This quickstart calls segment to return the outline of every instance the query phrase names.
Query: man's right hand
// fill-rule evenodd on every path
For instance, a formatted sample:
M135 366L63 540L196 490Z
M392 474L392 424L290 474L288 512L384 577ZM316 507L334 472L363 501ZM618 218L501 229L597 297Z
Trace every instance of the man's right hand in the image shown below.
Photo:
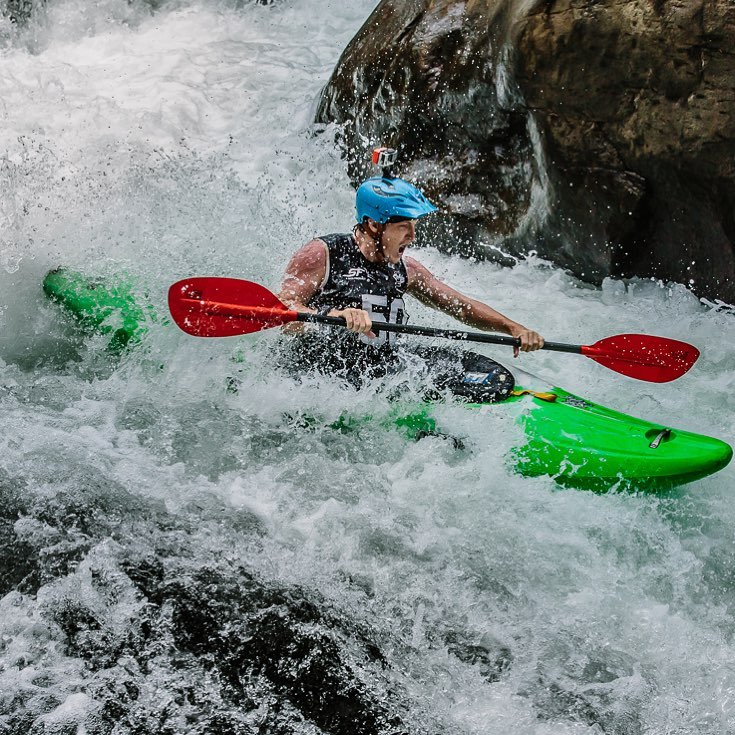
M350 331L361 334L364 334L370 337L376 337L372 330L372 321L367 311L360 309L352 308L348 308L343 310L338 310L334 309L328 313L328 316L341 317L345 319L346 323L346 328Z

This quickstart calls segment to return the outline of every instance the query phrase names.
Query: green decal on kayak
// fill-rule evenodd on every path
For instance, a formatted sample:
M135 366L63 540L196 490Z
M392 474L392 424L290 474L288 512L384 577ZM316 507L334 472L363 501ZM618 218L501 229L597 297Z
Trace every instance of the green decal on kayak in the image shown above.
M732 447L718 439L635 418L599 405L556 387L551 387L526 372L514 371L520 387L505 401L489 405L468 404L468 408L502 411L513 407L526 438L525 443L511 451L508 461L513 470L527 477L549 476L562 486L602 491L626 487L638 490L663 490L700 479L725 467L732 458ZM117 284L91 279L80 273L65 269L58 269L48 274L43 283L44 291L89 330L111 335L110 350L118 351L139 341L146 329L147 320L155 318L151 306L140 307L132 284L122 281ZM428 435L443 436L432 414L432 404L425 404L411 411L396 410L389 424L405 435L416 438ZM362 419L346 416L334 424L334 430L349 431L358 428Z

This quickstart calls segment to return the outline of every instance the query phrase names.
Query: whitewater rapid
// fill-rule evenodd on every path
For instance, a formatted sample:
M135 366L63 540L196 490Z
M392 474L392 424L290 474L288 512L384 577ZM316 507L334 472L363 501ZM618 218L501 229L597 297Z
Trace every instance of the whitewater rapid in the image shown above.
M104 337L86 335L43 296L39 285L46 271L63 264L102 277L125 273L163 314L166 288L191 274L244 277L276 290L283 267L296 247L317 235L351 228L354 195L338 145L339 129L311 124L319 94L343 49L377 3L372 0L277 0L273 3L48 0L24 25L0 24L0 595L0 733L407 732L558 735L569 733L729 733L735 731L735 510L735 468L664 495L562 491L549 479L520 479L503 461L520 432L507 415L469 412L451 403L437 410L444 431L463 440L463 451L439 437L413 442L380 424L393 410L376 386L355 394L318 377L295 384L272 368L273 332L232 340L196 340L155 319L139 348L115 360L106 353ZM532 255L512 268L458 259L424 247L415 256L448 282L556 341L588 343L618 332L646 332L691 341L703 351L695 369L675 383L655 386L626 379L578 356L543 353L520 357L519 365L563 387L625 412L735 442L735 313L728 305L700 300L682 285L608 280L594 289ZM328 668L359 692L361 725L327 716L293 673L304 669L332 700ZM444 325L451 321L413 302L407 307L415 324ZM290 635L298 644L276 661L250 653L265 639L279 652ZM329 426L344 414L373 416L355 433ZM293 651L300 646L328 666L309 668ZM513 359L498 347L485 349L495 359ZM380 725L383 709L397 719Z

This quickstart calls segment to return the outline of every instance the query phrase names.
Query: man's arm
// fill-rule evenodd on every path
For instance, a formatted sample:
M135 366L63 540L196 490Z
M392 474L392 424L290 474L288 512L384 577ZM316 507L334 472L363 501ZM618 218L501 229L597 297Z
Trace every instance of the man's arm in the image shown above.
M457 291L441 281L413 258L404 257L408 274L408 291L423 303L446 313L468 325L485 330L505 333L521 339L520 350L526 352L536 350L543 346L544 340L539 334L510 319L482 302L471 298ZM513 351L518 355L518 347Z
M290 309L304 313L315 313L315 309L306 306L321 289L326 276L328 252L326 244L321 239L314 239L298 250L288 263L278 297ZM367 312L359 309L348 308L343 310L332 309L328 315L345 318L348 330L373 336L371 330L372 322ZM294 322L284 327L284 332L303 332L304 323Z
M314 239L302 247L293 255L288 264L285 272L278 298L291 309L299 312L314 313L314 309L310 309L307 305L320 289L326 275L327 261L327 249L325 243L318 239Z

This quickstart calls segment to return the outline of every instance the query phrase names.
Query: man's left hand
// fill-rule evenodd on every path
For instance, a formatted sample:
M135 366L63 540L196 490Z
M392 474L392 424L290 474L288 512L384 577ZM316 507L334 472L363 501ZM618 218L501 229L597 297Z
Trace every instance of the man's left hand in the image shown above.
M520 352L531 352L542 348L544 344L544 340L538 332L520 326L517 330L513 330L512 336L519 338L521 342L520 346L514 347L514 357L518 357Z

